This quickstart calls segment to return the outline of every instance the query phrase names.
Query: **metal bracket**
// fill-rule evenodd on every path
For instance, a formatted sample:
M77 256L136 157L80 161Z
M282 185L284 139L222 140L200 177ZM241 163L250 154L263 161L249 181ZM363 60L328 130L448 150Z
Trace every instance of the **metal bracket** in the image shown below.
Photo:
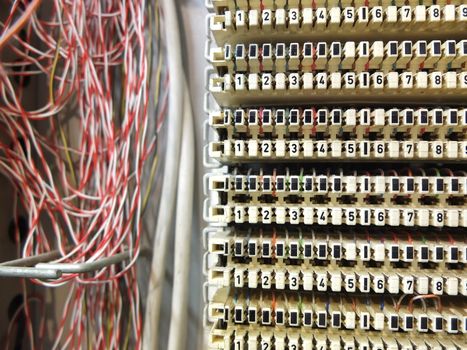
M206 198L208 196L209 180L209 179L212 174L213 173L205 173L203 176L203 194Z
M205 120L203 124L203 140L204 142L208 142L209 140L209 129L210 129L209 125L209 121L207 120Z
M206 168L212 168L221 167L220 163L214 160L209 158L209 131L210 129L208 120L206 120L203 125L203 137L206 144L203 148L203 166ZM208 91L204 94L204 98L203 105L204 111L208 116L212 110L209 101L210 101L209 82L210 76L215 72L211 68L207 67L205 70L205 89Z
M208 275L208 260L209 252L205 252L203 255L202 270L204 276L207 277Z
M62 273L60 270L54 269L39 269L35 267L8 266L0 266L0 277L16 277L25 278L48 279L57 279L61 277Z
M210 203L210 199L206 197L203 203L203 219L204 221L209 223L210 221L210 219L208 213L208 208Z
M205 25L205 31L206 37L205 50L204 54L205 58L209 63L210 61L210 52L212 40L212 38L210 30L210 26L211 18L212 18L216 15L214 14L209 14L206 16Z
M218 228L210 226L206 226L202 233L203 237L203 247L206 251L208 248L208 240L210 236L218 231Z
M203 285L203 300L206 305L209 301L208 298L208 294L209 284L210 283L206 282Z
M36 265L36 268L41 269L56 269L64 273L85 273L95 271L106 267L112 265L116 264L128 259L130 256L130 251L125 252L116 254L116 255L100 259L92 262L82 263L40 263Z
M212 159L210 159L209 154L209 144L205 144L203 148L203 166L206 168L219 168L221 165L222 164Z
M208 91L204 93L203 100L203 110L208 116L211 111L210 102L209 104L210 96L210 92ZM205 121L208 123L208 120Z
M33 256L0 263L0 277L15 277L26 278L49 279L57 279L61 277L63 273L83 273L95 271L121 262L128 259L130 256L130 252L128 251L94 261L85 263L53 263L47 262L58 258L62 255L58 249L50 252Z
M214 9L214 4L213 6L212 0L205 0L205 7L210 11Z
M209 327L210 324L208 320L209 319L208 314L208 306L206 305L203 310L203 326L205 329Z
M217 75L216 71L211 67L209 66L207 67L206 67L204 72L205 76L204 75L205 83L205 88L207 91L211 91L209 89L209 84L211 76L215 74Z

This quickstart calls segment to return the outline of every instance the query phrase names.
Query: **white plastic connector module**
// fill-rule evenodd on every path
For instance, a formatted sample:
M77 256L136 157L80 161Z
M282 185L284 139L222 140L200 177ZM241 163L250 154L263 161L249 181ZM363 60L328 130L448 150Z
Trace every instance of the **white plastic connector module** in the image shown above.
M396 195L406 196L410 194L410 198L406 197L401 203L409 201L416 203L431 196L436 196L436 204L445 206L449 206L456 197L462 202L467 198L467 175L462 171L457 172L446 169L414 169L417 173L413 173L411 169L406 169L404 175L398 175L396 171L379 169L372 171L368 170L365 175L357 175L357 172L344 169L336 169L333 175L322 173L314 169L307 169L291 170L287 168L281 171L260 168L243 172L239 169L234 170L235 175L223 175L215 174L209 178L209 190L216 192L226 192L229 200L235 201L235 196L241 194L247 194L249 198L240 200L244 203L266 203L271 202L273 198L263 198L264 195L269 195L274 198L274 203L292 202L287 197L298 194L302 197L295 202L298 203L307 202L318 196L328 196L332 203L342 196L355 196L355 203L360 204L368 202L369 196L379 196L380 202L393 202ZM377 174L370 176L371 171Z
M262 348L263 349L318 350L346 350L350 349L367 350L382 350L386 349L395 350L423 350L432 349L436 350L449 349L455 350L462 349L464 344L463 335L456 335L442 336L438 334L422 335L423 341L409 333L401 334L394 333L384 334L380 332L368 331L355 335L351 335L347 332L340 332L334 329L314 329L311 333L309 328L287 329L280 330L270 327L264 330L256 325L230 325L224 328L222 323L215 323L211 330L211 335L209 341L209 349L237 349L241 350Z
M234 175L216 176L209 181L211 191L219 196L218 204L209 209L217 216L211 216L211 221L219 223L282 224L287 223L291 224L346 225L407 226L464 227L467 223L467 210L464 205L467 195L467 178L462 170L457 177L450 169L430 169L428 173L422 169L417 169L418 175L414 175L410 169L406 169L407 175L401 176L394 170L377 169L375 175L370 175L369 171L363 175L358 175L355 171L347 172L343 169L337 169L333 174L317 172L315 169L283 170L248 169L244 171L234 170Z
M325 229L301 229L284 232L274 228L270 230L259 229L246 231L234 230L220 231L211 238L208 249L215 262L208 274L208 280L212 285L241 288L362 293L372 292L378 294L403 294L467 295L467 278L462 275L463 267L467 260L467 247L460 236L453 232L442 236L436 236L436 242L426 238L433 236L434 230L413 231L405 236L395 234L393 230L382 230L372 235L360 230L336 232Z
M467 296L467 291L466 285L467 279L452 272L446 276L441 272L434 272L426 271L416 272L402 270L395 272L393 268L341 267L333 271L321 266L311 267L307 265L291 266L274 266L251 264L233 264L226 267L217 267L210 269L208 276L210 285L221 287L244 288L256 289L295 290L303 292L312 291L326 291L336 293L344 292L353 293L400 294L412 294L416 293L422 295L431 294L438 295Z
M210 142L209 147L209 154L212 158L226 162L257 160L268 160L272 159L293 161L298 160L370 160L377 161L400 160L446 160L467 159L467 141L407 141L403 142L394 140L371 141L365 140L357 141L323 140L319 141L309 140L299 140L293 141L281 139L273 140L252 140L246 141L239 139Z
M289 224L296 225L301 223L307 225L359 225L368 226L372 225L379 226L405 226L410 227L415 226L426 227L430 226L437 227L467 227L467 210L462 207L456 207L444 209L432 208L414 208L410 206L392 206L382 208L376 205L372 205L357 207L350 205L342 205L338 206L305 204L293 205L288 204L277 206L273 209L269 206L250 206L243 204L236 205L218 205L210 207L210 214L209 219L211 223L219 224L244 223L255 224L259 223L264 224ZM263 216L263 212L271 214Z
M467 243L455 239L452 233L436 236L436 241L427 240L435 231L414 231L405 235L399 235L390 230L379 230L377 235L354 230L348 231L336 231L312 229L306 230L301 228L297 231L290 231L282 232L277 229L270 231L256 229L247 232L238 230L232 231L221 231L212 237L209 243L208 251L213 254L221 255L227 259L227 263L232 261L238 263L262 263L293 265L300 261L312 265L320 265L324 260L333 265L345 266L362 263L374 262L379 266L393 266L397 263L398 269L408 269L415 268L431 271L437 267L444 268L445 264L450 264L451 270L463 269L463 264L467 263ZM272 258L274 262L263 260Z
M444 305L442 305L439 297L428 305L424 300L416 296L396 301L392 297L376 296L358 296L351 298L319 292L308 293L300 296L292 292L286 292L276 295L269 291L234 292L225 288L219 290L214 296L209 306L208 317L211 322L219 321L237 326L242 325L274 326L279 329L292 327L310 329L325 329L366 331L370 330L384 332L419 332L424 333L431 332L455 334L463 334L462 323L462 309L457 305L453 304L454 298L444 299ZM425 303L423 309L420 300Z
M340 42L325 43L327 42L283 43L254 43L246 44L240 43L233 46L227 44L222 48L212 48L210 54L212 64L221 72L237 73L286 72L314 72L323 70L336 73L353 68L354 72L379 71L388 72L392 70L406 70L402 79L402 83L409 86L413 84L414 72L432 70L442 72L461 70L467 61L467 41L445 40L434 40L430 41L420 40L415 42L406 40L407 41L390 41L386 43L382 41ZM289 81L294 80L289 77Z
M336 40L349 40L357 38L364 38L368 40L389 40L394 37L401 37L405 39L422 38L462 38L462 32L467 21L467 12L464 4L431 5L401 6L393 6L389 5L369 7L363 6L339 8L336 2L336 7L324 7L308 8L308 4L301 8L278 9L274 11L269 8L260 9L254 8L248 11L243 9L225 11L223 14L213 15L210 19L210 29L219 45L229 42L233 43L262 41L264 36L271 37L276 41L289 41L291 36L298 41L302 41L318 38L325 41ZM250 23L250 17L255 18Z
M303 106L292 108L272 108L264 107L244 109L241 108L210 112L209 124L217 131L219 138L209 144L210 157L223 161L256 160L277 158L288 160L319 159L377 160L392 159L411 160L424 159L445 160L467 159L467 143L465 139L467 123L467 110L463 108L406 108L402 109L364 108L322 108ZM318 142L318 138L325 139Z
M219 15L227 10L234 11L238 9L245 11L258 9L256 10L283 9L290 8L289 17L293 17L293 12L299 12L298 9L305 8L310 3L300 0L277 1L269 0L211 0L210 4ZM313 3L318 7L326 7L330 12L330 17L334 8L345 9L345 16L347 22L355 16L363 17L364 14L356 13L354 8L350 6L354 1L335 1L337 0L328 1L318 0ZM407 18L410 13L406 8L431 6L437 4L446 4L447 2L437 2L433 0L411 0L401 1L400 0L393 2L395 5L401 7L399 10L403 18ZM381 1L370 0L368 1L359 1L355 2L356 5L365 6L372 10L381 6ZM463 5L462 0L453 0L448 3L452 5ZM451 9L447 15L450 18L454 16ZM387 1L383 4L390 4Z
M412 74L411 84L406 84L407 75L396 71L360 72L334 73L340 76L337 80L331 79L331 75L325 72L315 73L299 72L296 87L293 83L293 78L288 77L282 73L273 74L269 73L251 73L256 76L253 86L247 74L239 73L211 78L209 84L211 92L220 106L239 105L265 103L287 104L309 101L334 101L337 97L343 102L354 102L367 103L373 99L382 103L392 101L396 98L402 102L412 101L421 103L442 97L446 102L463 102L467 96L467 72L448 72L434 71L430 73L423 71Z
M266 133L271 133L271 138L288 136L290 132L298 133L304 138L313 138L317 132L328 133L330 138L341 138L344 131L358 139L367 139L369 133L378 133L383 138L390 138L395 133L406 133L408 139L414 140L422 137L424 133L431 133L435 138L444 139L455 133L462 133L467 126L467 108L407 108L401 109L393 108L389 109L379 108L332 108L308 106L286 108L270 108L266 107L243 109L224 109L220 111L212 111L209 116L209 125L219 132L226 131L228 138L235 134L255 138L259 136L266 137Z
M209 294L205 318L211 326L208 348L219 350L456 350L465 349L467 277L464 272L467 256L465 232L467 225L467 110L467 42L465 37L467 6L463 1L407 0L381 1L317 0L307 4L301 0L212 0L213 13L207 23L211 30L205 56L213 66L206 83L219 108L209 110L209 125L216 131L205 150L210 157L225 165L225 171L204 177L210 198L205 207L205 219L216 229L209 234L205 265Z

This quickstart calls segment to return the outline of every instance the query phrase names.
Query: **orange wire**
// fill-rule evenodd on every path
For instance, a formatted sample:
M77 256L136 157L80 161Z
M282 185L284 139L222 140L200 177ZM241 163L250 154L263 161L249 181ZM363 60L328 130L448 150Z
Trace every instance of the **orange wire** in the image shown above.
M276 169L273 169L273 176L272 180L274 184L273 190L272 192L272 196L275 197L276 195L277 184L276 183Z
M33 0L30 4L26 9L20 18L16 21L14 25L7 30L0 38L0 52L4 47L14 35L18 33L21 29L27 22L36 10L40 4L42 0Z
M448 234L448 237L450 244L455 244L455 240L453 238L451 234Z
M275 249L276 245L276 230L274 226L273 229L272 241L272 245ZM276 256L276 253L274 248L273 258L277 257Z
M438 303L437 304L437 310L439 313L442 309L441 302L441 298L437 295L432 294L429 294L425 295L415 296L418 298L415 300L428 299L437 299ZM409 302L408 308L410 312L413 312L413 304L415 297L413 297Z

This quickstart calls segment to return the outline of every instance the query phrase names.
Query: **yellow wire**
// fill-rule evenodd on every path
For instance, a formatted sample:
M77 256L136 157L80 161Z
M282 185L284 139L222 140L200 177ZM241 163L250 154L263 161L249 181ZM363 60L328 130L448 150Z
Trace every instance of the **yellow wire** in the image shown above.
M147 205L151 191L153 181L156 171L158 160L158 158L157 153L154 158L152 163L150 175L149 184L145 192L142 205L142 211L143 213Z
M132 313L130 312L129 316L128 325L126 331L123 347L123 349L128 349L129 340L130 328L132 320Z
M59 35L50 74L49 83L49 97L51 104L55 104L54 91L54 81L59 59L59 51L61 44L61 34L59 31ZM61 140L64 147L65 155L74 186L76 186L77 182L72 160L66 136L63 128L61 124L59 124L59 131ZM143 211L147 205L150 195L158 163L158 156L156 154L153 160L151 167L149 184L144 195L143 202ZM154 96L155 100L155 107L157 107L159 103L160 85L162 72L163 60L162 50L160 48L158 58L158 64L156 74L156 88ZM128 324L125 336L123 349L128 349L130 334L132 315L130 312ZM159 12L155 9L154 14L156 24L155 29L155 35L157 39L160 35L159 20ZM111 322L107 322L107 332L106 347L110 346L110 335L112 328ZM84 312L87 313L87 301L85 298L85 303L83 304ZM151 37L154 29L150 20L150 27ZM91 348L89 334L87 334L88 344L88 348ZM125 100L123 96L122 101L121 110L123 111ZM155 1L155 8L157 9L158 5L158 1ZM150 40L150 45L152 45L152 40Z
M110 339L112 331L112 330L115 331L112 317L111 316L108 312L107 314L107 342L105 347L108 349L110 349L110 343L111 343ZM110 288L106 288L106 292L109 296L107 299L107 304L106 308L108 311L109 304L109 300L112 298Z
M86 317L87 322L86 323L86 340L88 348L89 349L91 349L91 344L90 335L89 333L92 329L92 327L89 327L89 315L87 311L88 310L87 303L87 296L86 287L84 290L84 296L83 310Z
M142 209L143 214L147 205L150 195L153 181L156 171L158 162L158 158L157 153L153 160L151 167L149 183L143 198ZM155 37L158 38L159 34L159 20L158 5L158 1L156 0L154 7L154 21L157 25L153 26L152 18L151 6L149 6L149 19L150 35L151 39L152 39L153 35L153 31L155 30ZM154 95L155 99L155 108L158 105L158 101L157 97L159 96L160 84L162 68L162 50L159 50L158 65L156 73L156 90ZM132 313L130 312L123 345L123 349L127 350L129 345L130 331L132 320ZM150 68L152 71L152 56L151 52L152 44L152 40L150 40L150 48L149 50L151 63ZM151 72L150 76L153 74Z
M158 158L157 153L152 161L150 176L148 184L143 199L142 212L144 212L148 202L152 187L153 182L156 172L158 162ZM156 73L156 88L154 96L155 98L155 107L157 107L159 103L158 97L160 92L160 86L162 67L163 66L162 62L163 58L162 51L159 47L158 67ZM156 28L156 38L159 34L159 14L157 10L158 1L155 2L156 10L154 11L155 21L157 23Z
M156 171L158 161L158 157L156 153L151 166L150 178L149 179L148 186L146 189L143 200L142 208L142 212L144 212L144 210L148 202L151 191L154 178ZM159 64L158 67L156 82L159 83L160 80L161 64ZM156 91L156 95L154 96L158 96L159 84L157 84ZM159 101L156 101L156 106L158 102Z
M59 31L58 39L53 61L51 72L49 80L49 97L51 104L55 104L54 91L54 79L58 63L59 55L59 51L61 44L61 31ZM77 184L76 177L72 162L71 156L69 151L68 144L63 128L59 121L59 131L61 140L63 145L65 149L65 155L66 159L72 179L73 185L76 186Z

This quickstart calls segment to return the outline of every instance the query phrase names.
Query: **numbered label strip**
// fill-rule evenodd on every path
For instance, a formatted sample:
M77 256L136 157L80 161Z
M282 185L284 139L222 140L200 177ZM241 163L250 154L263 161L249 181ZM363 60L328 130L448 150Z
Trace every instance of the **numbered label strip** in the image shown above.
M460 275L455 271L445 272L422 270L418 272L412 272L402 269L398 271L393 268L350 267L342 267L331 269L327 267L311 266L306 264L295 266L269 266L254 264L230 264L229 266L212 268L209 272L209 284L216 286L242 288L305 291L324 291L355 293L369 293L410 294L459 295L467 296L467 277Z
M464 101L467 95L467 72L463 71L459 73L452 71L444 73L440 71L434 71L430 73L422 71L416 73L392 71L388 72L349 72L345 73L337 72L330 73L326 72L314 73L309 72L285 73L258 73L226 75L219 77L211 77L209 84L210 90L217 102L222 106L235 105L273 103L278 104L317 101L334 101L338 98L345 102L365 102L372 101L377 102L392 101L396 96L400 101L421 102L426 101L432 98L438 99L442 96L446 102Z
M310 225L314 224L323 225L362 225L367 226L371 225L382 226L418 226L425 227L429 226L440 227L446 226L451 227L467 227L467 209L463 207L453 207L448 209L438 208L415 208L411 206L398 206L382 207L375 205L362 205L358 207L347 205L328 205L306 204L273 206L261 205L247 205L238 203L227 205L212 205L209 209L209 219L211 223L222 224L234 223L267 224L289 224L296 225L301 224Z
M226 10L235 11L238 9L245 11L251 10L274 9L301 8L306 8L311 3L300 0L221 0L211 0L212 4L217 14L223 14ZM350 7L353 5L357 7L365 5L370 8L377 7L382 4L386 6L392 4L396 6L401 6L406 5L414 7L420 5L430 6L440 3L433 0L403 0L389 1L371 0L367 1L359 0L345 0L341 1L335 0L315 0L314 3L316 7L324 7L328 9L338 7L342 9ZM449 1L450 4L457 5L461 5L463 1L459 0Z
M392 6L388 3L384 6L333 7L329 8L323 7L310 8L308 3L302 8L276 9L275 11L267 8L260 10L254 9L247 11L240 9L233 11L226 10L223 14L211 16L209 26L217 43L221 45L227 42L249 42L262 41L266 38L278 41L286 41L291 34L298 42L318 38L325 41L350 39L362 37L381 41L381 37L390 38L395 36L407 38L430 37L438 38L445 37L462 37L467 19L467 8L465 4L458 5L450 4L440 5Z
M297 329L279 329L245 325L229 325L225 328L222 322L214 323L209 341L210 349L223 349L246 350L255 349L268 350L272 349L279 350L383 350L387 349L394 350L406 350L449 349L458 350L464 348L465 340L464 335L441 336L437 334L428 334L418 337L404 333L399 334L375 332L368 331L363 333L349 332L338 332L332 329L315 329L311 332L307 328Z
M210 142L208 146L209 156L223 162L263 160L261 161L280 160L286 160L290 161L299 160L371 160L375 161L402 160L448 160L467 159L467 141L423 141L419 140L411 141L381 140L377 141L357 140L348 141L334 140L291 140L281 139L260 141L255 139L251 140L231 139L220 142Z

